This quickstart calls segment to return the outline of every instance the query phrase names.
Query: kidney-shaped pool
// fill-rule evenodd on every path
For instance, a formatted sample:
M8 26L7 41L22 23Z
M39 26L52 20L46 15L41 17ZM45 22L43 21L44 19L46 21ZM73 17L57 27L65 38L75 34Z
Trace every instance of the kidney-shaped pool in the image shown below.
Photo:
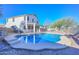
M27 43L41 43L50 42L54 43L60 41L60 36L62 35L54 34L32 34L28 35L18 35L14 36L18 39L16 40L21 40Z
M14 48L18 48L31 49L36 50L48 48L47 49L53 48L51 49L57 49L67 47L64 45L59 44L56 42L61 41L60 36L62 35L54 34L35 34L23 35L19 34L15 34L13 35L8 36L4 39Z

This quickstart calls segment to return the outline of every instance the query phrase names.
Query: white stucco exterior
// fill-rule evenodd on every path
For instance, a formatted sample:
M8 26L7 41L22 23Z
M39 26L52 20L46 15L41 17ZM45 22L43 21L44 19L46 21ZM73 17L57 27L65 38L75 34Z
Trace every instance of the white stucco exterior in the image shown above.
M10 28L12 26L16 26L16 27L21 29L22 23L25 25L25 28L28 29L28 25L33 25L34 28L36 24L37 25L38 24L38 20L36 16L32 14L26 14L28 15L24 15L12 17L7 19L7 23L6 23L5 27ZM32 29L35 30L35 29L36 28ZM25 23L23 23L23 22L24 22Z
M12 26L16 25L19 29L20 25L20 24L23 20L24 22L24 16L17 16L19 17L15 17L7 19L7 22L5 26L9 28Z

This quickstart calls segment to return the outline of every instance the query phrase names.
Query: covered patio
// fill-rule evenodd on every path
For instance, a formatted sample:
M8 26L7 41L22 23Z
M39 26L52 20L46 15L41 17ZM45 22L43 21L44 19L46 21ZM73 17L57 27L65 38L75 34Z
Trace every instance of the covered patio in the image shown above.
M39 32L40 28L40 26L38 24L34 23L28 23L26 29L27 27L27 31L30 32Z

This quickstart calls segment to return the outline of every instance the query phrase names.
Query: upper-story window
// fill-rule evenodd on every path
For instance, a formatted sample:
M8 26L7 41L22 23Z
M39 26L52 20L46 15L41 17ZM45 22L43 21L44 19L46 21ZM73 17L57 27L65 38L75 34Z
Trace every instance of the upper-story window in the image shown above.
M27 21L29 21L29 15L27 18Z
M32 22L34 22L34 19L32 19Z

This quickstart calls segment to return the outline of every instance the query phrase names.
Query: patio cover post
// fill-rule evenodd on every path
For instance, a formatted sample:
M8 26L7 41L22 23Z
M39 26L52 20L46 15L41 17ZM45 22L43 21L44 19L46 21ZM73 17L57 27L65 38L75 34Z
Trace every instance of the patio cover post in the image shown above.
M26 31L27 33L28 29L27 19L25 21Z

